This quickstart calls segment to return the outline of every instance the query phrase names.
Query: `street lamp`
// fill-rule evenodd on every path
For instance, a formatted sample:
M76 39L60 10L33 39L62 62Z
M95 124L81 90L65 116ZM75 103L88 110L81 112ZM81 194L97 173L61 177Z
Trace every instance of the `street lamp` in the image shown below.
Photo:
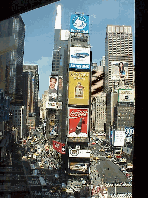
M116 181L117 177L115 177L115 196L116 194Z

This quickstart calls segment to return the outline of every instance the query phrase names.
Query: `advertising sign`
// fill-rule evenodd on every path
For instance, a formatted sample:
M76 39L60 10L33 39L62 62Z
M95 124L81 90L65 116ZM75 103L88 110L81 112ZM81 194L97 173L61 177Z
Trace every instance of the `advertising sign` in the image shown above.
M69 137L87 137L88 135L88 129L89 117L88 113L89 115L89 109L87 108L68 108L69 116L68 115L69 120L68 127L69 125L68 136Z
M115 134L114 142L114 146L124 146L125 132L126 131L115 131L115 132L114 136Z
M86 150L74 149L69 149L69 157L77 157L90 158L90 150Z
M68 40L70 34L69 30L61 30L61 40Z
M70 55L69 68L82 69L88 69L89 71L90 67L90 48L74 47L70 47Z
M83 163L73 162L69 162L69 168L71 173L77 173L75 172L82 173L88 173L89 171L89 163Z
M53 149L54 149L60 153L63 154L65 154L65 144L64 143L58 142L54 140L53 141Z
M123 61L112 61L111 64L111 79L113 80L128 79L128 63L127 63Z
M58 101L62 101L63 89L63 76L59 76L58 81Z
M70 32L78 32L85 33L89 34L89 15L77 14L73 14L71 15L70 28Z
M134 102L134 90L132 89L119 89L118 92L118 102Z
M57 98L57 94L58 80L58 76L49 76L49 101L55 101Z
M51 102L47 101L46 104L46 108L50 108L55 109L57 108L57 106L56 102Z
M89 105L89 72L79 72L69 71L69 79L68 96L68 104L87 105Z

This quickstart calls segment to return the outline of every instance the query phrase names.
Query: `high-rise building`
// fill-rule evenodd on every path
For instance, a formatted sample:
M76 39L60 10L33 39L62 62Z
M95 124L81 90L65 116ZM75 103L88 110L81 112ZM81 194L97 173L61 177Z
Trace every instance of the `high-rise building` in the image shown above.
M13 103L22 105L23 103L23 91L22 82L23 65L24 45L25 29L25 25L20 15L19 15L17 16L16 16L0 22L0 29L1 35L0 33L0 38L10 37L13 36L17 42L17 49L7 52L4 54L0 56L0 62L1 62L0 66L2 73L3 78L0 79L0 87L1 85L4 90L6 94L13 98Z
M30 64L25 64L23 65L24 85L24 95L23 93L24 99L24 104L26 105L27 109L27 118L31 115L29 114L35 115L36 119L35 124L37 127L39 123L39 114L38 101L39 83L38 65Z
M61 5L58 5L57 8L57 12L55 21L55 25L54 40L54 47L53 54L52 67L52 71L55 72L55 71L57 72L59 71L60 61L62 61L61 58L62 57L63 59L64 55L64 49L67 48L68 41L69 35L69 31L67 30L62 30L61 27Z
M107 91L112 88L113 84L117 87L119 85L120 81L124 81L124 85L125 84L133 85L133 60L132 33L132 27L130 26L108 25L106 30L105 47L105 91Z

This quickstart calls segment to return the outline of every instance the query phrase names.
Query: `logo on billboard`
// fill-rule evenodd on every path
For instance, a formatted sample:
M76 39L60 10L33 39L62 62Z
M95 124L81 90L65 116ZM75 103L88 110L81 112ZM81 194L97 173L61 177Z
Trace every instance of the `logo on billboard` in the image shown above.
M89 17L88 15L74 14L72 15L71 16L70 31L72 32L76 32L89 33Z
M76 55L71 55L72 58L77 58L77 59L81 58L85 58L85 57L90 55L87 53L76 53Z

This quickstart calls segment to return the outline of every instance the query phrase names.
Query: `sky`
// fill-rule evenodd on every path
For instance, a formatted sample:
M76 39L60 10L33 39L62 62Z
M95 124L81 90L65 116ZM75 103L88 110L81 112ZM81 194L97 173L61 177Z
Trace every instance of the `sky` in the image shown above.
M25 24L25 31L24 54L24 64L38 64L39 80L39 97L41 98L45 90L48 90L49 82L49 76L52 70L52 53L54 46L54 31L56 12L56 7L60 4L62 8L62 19L61 21L63 30L69 30L70 18L71 14L75 14L75 12L82 13L86 14L90 16L90 25L89 30L90 42L92 53L92 58L94 63L95 61L99 65L102 56L105 56L105 45L106 29L107 25L125 25L132 26L133 40L133 59L135 62L135 4L134 0L74 0L62 0L33 10L25 13L21 14L23 20Z

